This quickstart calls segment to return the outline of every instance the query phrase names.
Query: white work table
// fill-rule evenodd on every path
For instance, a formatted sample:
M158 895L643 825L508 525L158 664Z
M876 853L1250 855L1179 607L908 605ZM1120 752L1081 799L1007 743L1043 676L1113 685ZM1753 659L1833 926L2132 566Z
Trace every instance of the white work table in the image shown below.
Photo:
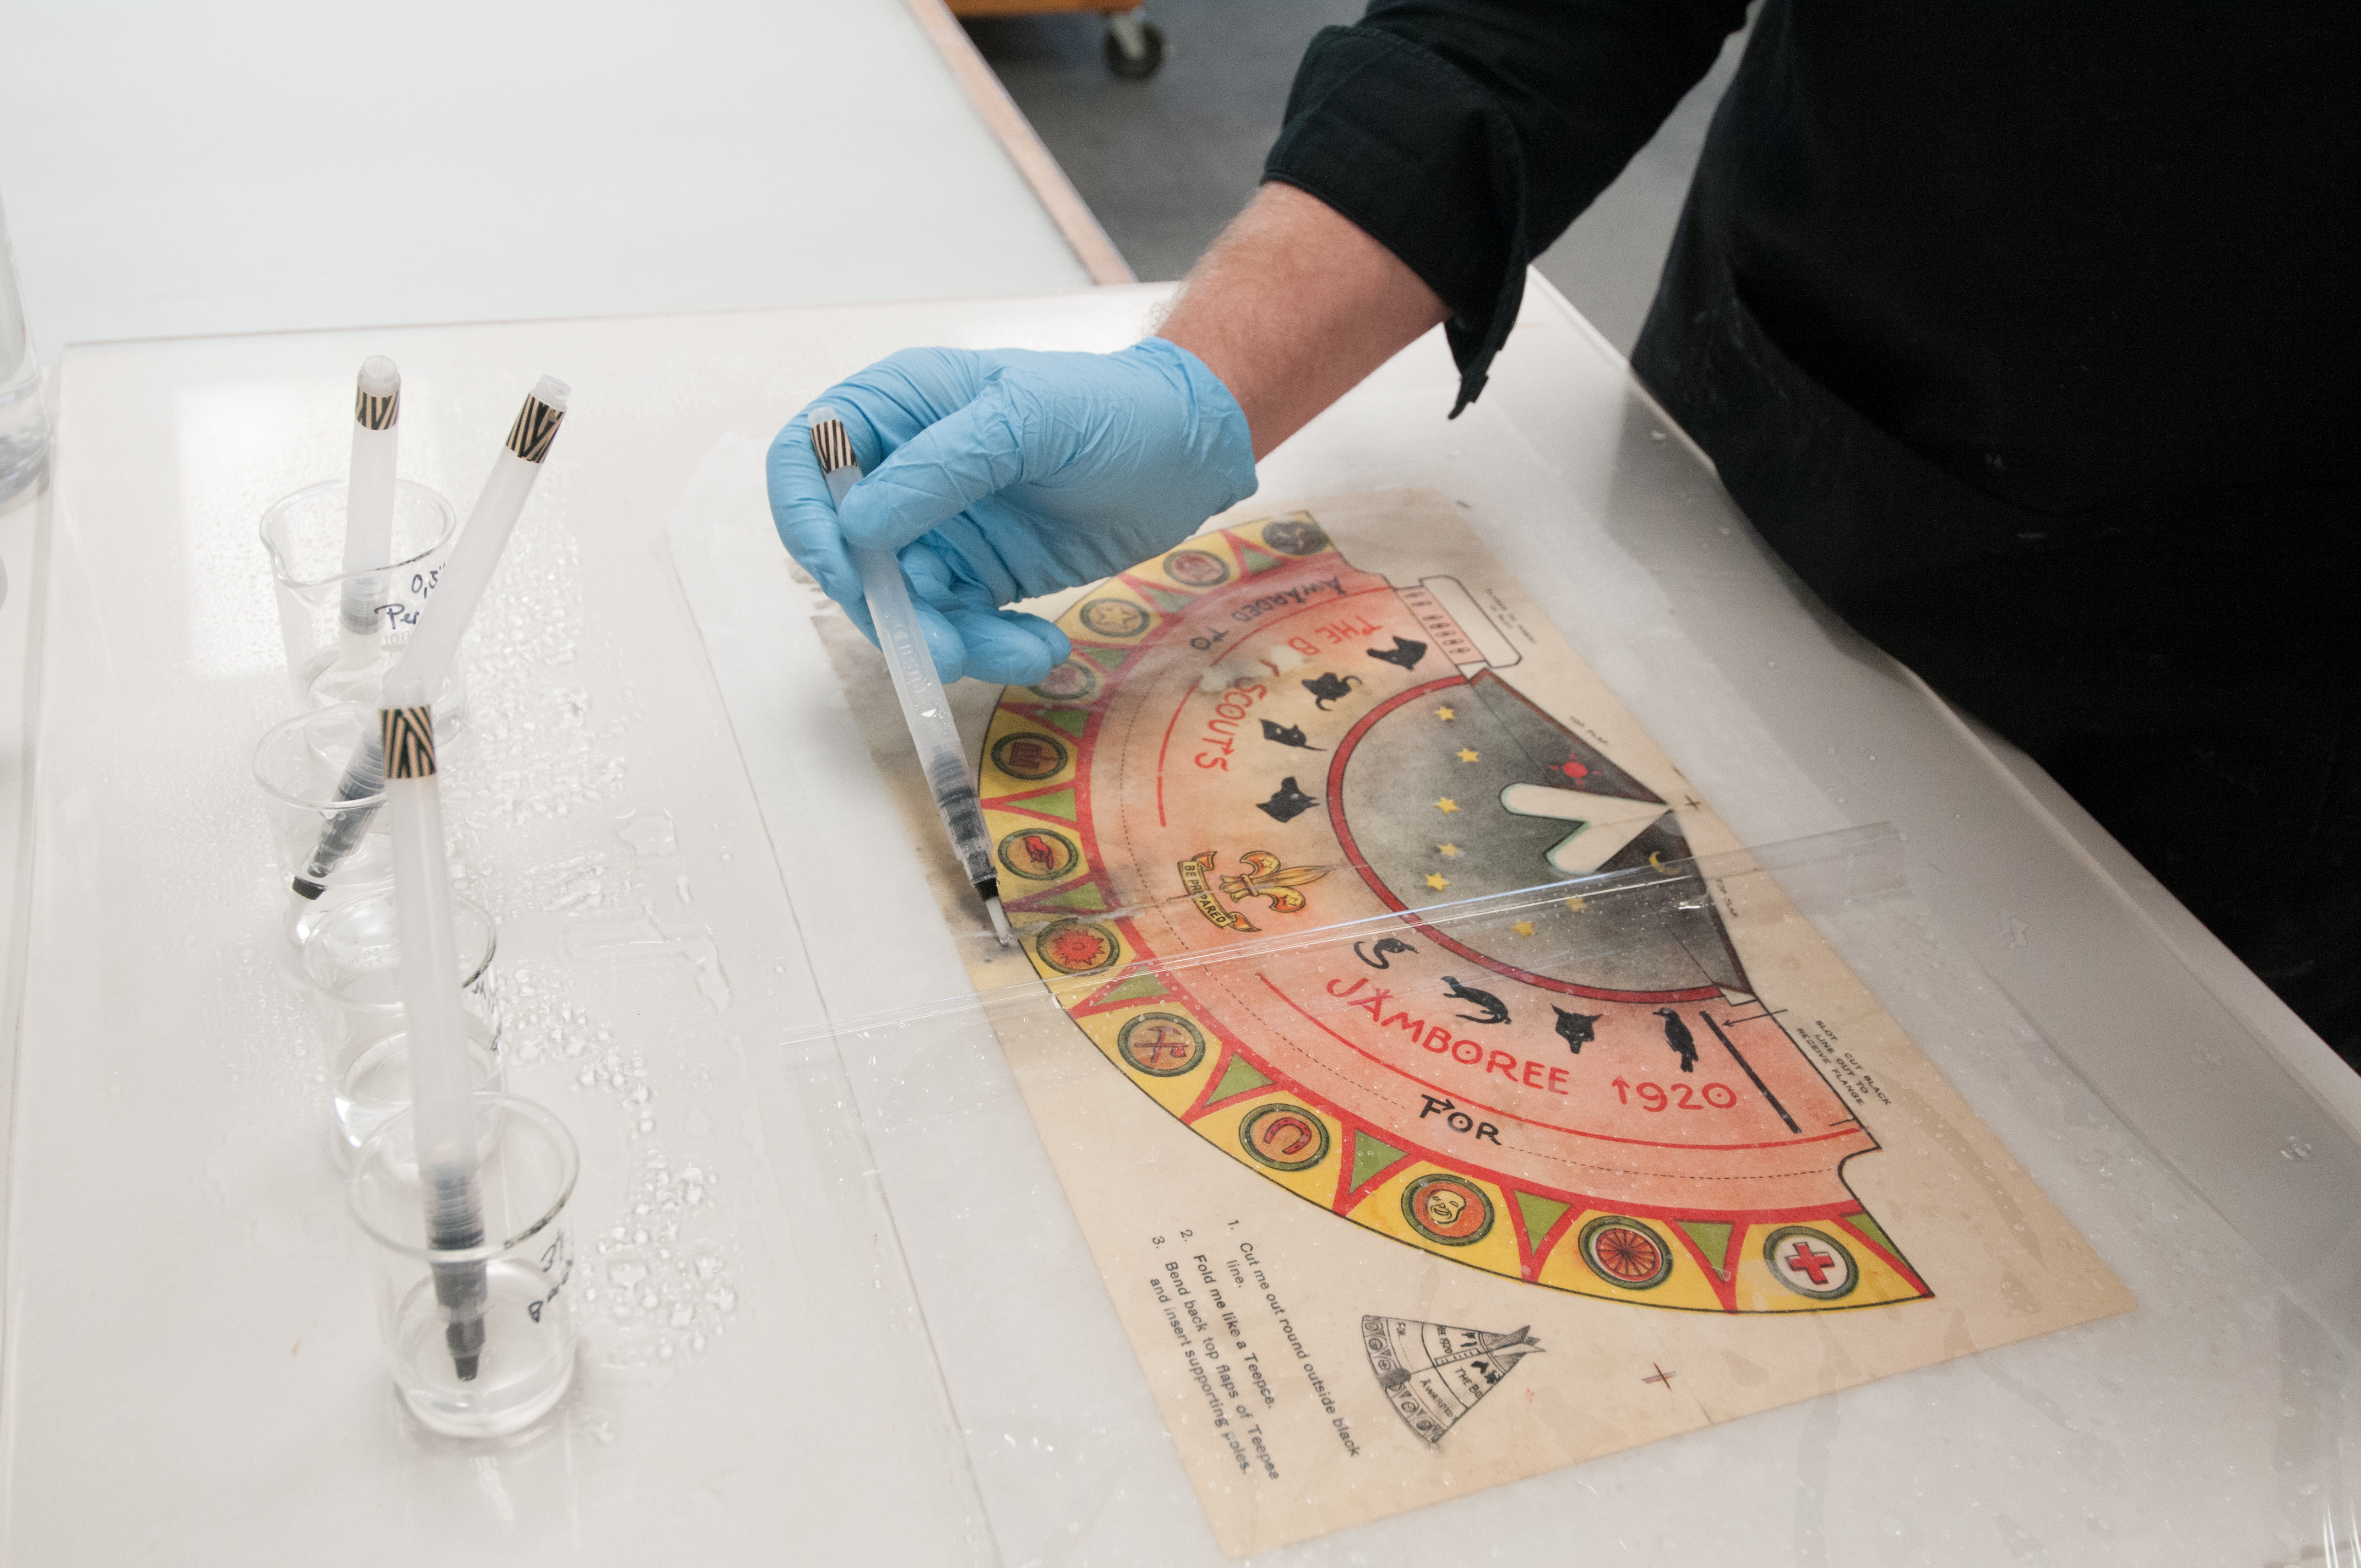
M0 182L35 340L52 361L66 345L92 341L412 323L595 315L1050 291L1100 277L1077 252L1072 213L1035 199L1032 133L994 115L997 87L960 70L973 55L933 0L779 0L757 7L692 0L662 14L609 0L527 0L494 6L423 0L399 10L269 0L209 10L140 0L44 6L0 0L9 55L0 103Z
M135 344L68 353L60 375L60 452L37 557L14 581L6 616L36 612L30 901L20 913L0 1400L7 1563L370 1562L1211 1563L1218 1559L1072 1220L990 1039L955 1014L830 1041L818 1027L961 992L960 957L869 761L761 501L761 455L774 429L835 377L911 342L1110 348L1137 336L1162 291L1139 287L1036 298ZM2352 1199L2361 1181L2351 1075L2045 784L1804 602L1610 349L1540 285L1483 400L1455 423L1440 338L1420 344L1265 462L1259 503L1405 484L1441 488L1745 840L1763 845L1886 821L1901 829L1909 892L1813 917L2140 1299L2135 1313L1656 1444L1269 1554L1286 1563L1560 1561L2297 1563L2349 1523L2347 1351L2361 1328ZM588 1321L580 1387L541 1430L496 1444L426 1439L395 1414L328 1138L318 1045L277 928L282 896L246 761L265 725L291 711L255 518L272 497L338 470L353 365L390 352L405 370L403 472L466 502L535 374L566 378L577 398L468 653L476 704L449 770L464 886L495 912L511 1087L555 1109L583 1146L576 1234Z

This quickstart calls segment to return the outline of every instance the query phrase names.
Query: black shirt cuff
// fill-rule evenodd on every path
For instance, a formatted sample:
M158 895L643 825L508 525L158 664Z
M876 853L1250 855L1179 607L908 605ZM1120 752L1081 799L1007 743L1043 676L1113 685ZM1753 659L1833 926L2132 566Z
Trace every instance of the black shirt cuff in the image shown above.
M1497 102L1457 68L1412 43L1366 27L1329 27L1315 37L1292 86L1284 126L1267 160L1264 179L1296 187L1322 201L1384 245L1434 291L1452 313L1444 330L1463 378L1454 417L1478 395L1521 305L1526 265L1523 166L1516 129Z

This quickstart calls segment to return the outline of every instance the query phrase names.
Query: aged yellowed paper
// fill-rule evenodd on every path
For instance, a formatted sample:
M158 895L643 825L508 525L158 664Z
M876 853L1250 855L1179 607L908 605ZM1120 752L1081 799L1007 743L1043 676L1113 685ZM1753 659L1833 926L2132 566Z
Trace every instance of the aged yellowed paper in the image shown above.
M1065 601L1074 655L1038 685L1002 693L977 760L1008 909L1055 1006L1002 1011L1000 1038L1219 1541L1235 1556L2131 1307L2125 1290L1435 493L1398 491L1327 499L1213 531ZM1521 891L1589 877L1603 893L1542 897ZM971 893L946 878L945 904L966 925ZM911 801L914 838L932 832L928 806Z

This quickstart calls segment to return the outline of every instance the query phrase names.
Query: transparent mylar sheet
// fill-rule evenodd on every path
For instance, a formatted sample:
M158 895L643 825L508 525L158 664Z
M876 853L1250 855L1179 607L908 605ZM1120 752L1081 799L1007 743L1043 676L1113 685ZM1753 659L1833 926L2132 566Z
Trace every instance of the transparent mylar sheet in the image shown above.
M1945 1019L1945 1069L2140 1302L2131 1313L1952 1360L1281 1548L1257 1561L1384 1562L1462 1550L1471 1534L1497 1542L1605 1541L1638 1560L1686 1561L1720 1552L1810 1563L2038 1561L2036 1549L2084 1561L2332 1561L2353 1534L2348 1454L2356 1431L2346 1351L2263 1261L2103 1106L1971 967L1949 955L1904 885L1892 836L1867 832L1753 851L1804 913L1893 994ZM1048 1074L1110 1074L1045 984L1035 981L845 1020L834 1033L1005 1562L1212 1562L1220 1556L1060 1189L1046 1166L1043 1137L1001 1053L1060 1038L1071 1045ZM1139 1220L1184 1267L1204 1247L1220 1277L1238 1253L1213 1204L1186 1194ZM1313 1364L1351 1420L1388 1422L1367 1364ZM1814 1375L1839 1387L1860 1376L1832 1335ZM1367 939L1348 927L1290 938L1298 952ZM1516 917L1509 907L1467 911L1467 923Z
M2132 1313L1904 1374L1279 1549L1269 1561L1370 1562L1581 1548L1648 1561L1692 1560L1711 1552L1798 1563L2008 1560L2294 1562L2335 1555L2350 1539L2346 1343L2321 1321L2351 1306L2334 1279L2290 1277L2281 1235L2259 1252L2014 1008L1892 874L1868 876L1860 841L1833 856L1792 845L1752 851L2140 1303ZM988 951L979 915L942 951L911 927L935 901L879 880L859 922L807 918L803 937L831 1000L832 1027L1004 1562L1212 1562L1219 1552L1045 1149L1001 1051L1014 1036L1077 1032L1027 967ZM798 901L860 858L799 841L818 778L812 750L859 748L858 726L833 697L814 706L795 683L851 674L827 609L812 595L815 623L775 619L782 581L715 576L736 544L698 532L693 505L675 520L675 553ZM2269 1158L2351 1161L2356 1152L2309 1127L2302 1150L2261 1149ZM896 820L881 803L854 814L872 829ZM1098 1052L1081 1051L1074 1071L1109 1071ZM1832 1353L1827 1387L1854 1376ZM1824 870L1852 866L1831 897Z

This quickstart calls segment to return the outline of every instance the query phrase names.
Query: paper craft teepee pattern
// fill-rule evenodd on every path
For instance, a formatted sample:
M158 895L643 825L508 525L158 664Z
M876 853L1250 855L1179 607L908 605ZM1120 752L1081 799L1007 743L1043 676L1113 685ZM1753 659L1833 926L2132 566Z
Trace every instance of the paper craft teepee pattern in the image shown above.
M1390 1404L1417 1435L1433 1445L1488 1394L1524 1355L1542 1350L1525 1326L1505 1333L1398 1318L1367 1315L1362 1318L1363 1343L1375 1374Z

